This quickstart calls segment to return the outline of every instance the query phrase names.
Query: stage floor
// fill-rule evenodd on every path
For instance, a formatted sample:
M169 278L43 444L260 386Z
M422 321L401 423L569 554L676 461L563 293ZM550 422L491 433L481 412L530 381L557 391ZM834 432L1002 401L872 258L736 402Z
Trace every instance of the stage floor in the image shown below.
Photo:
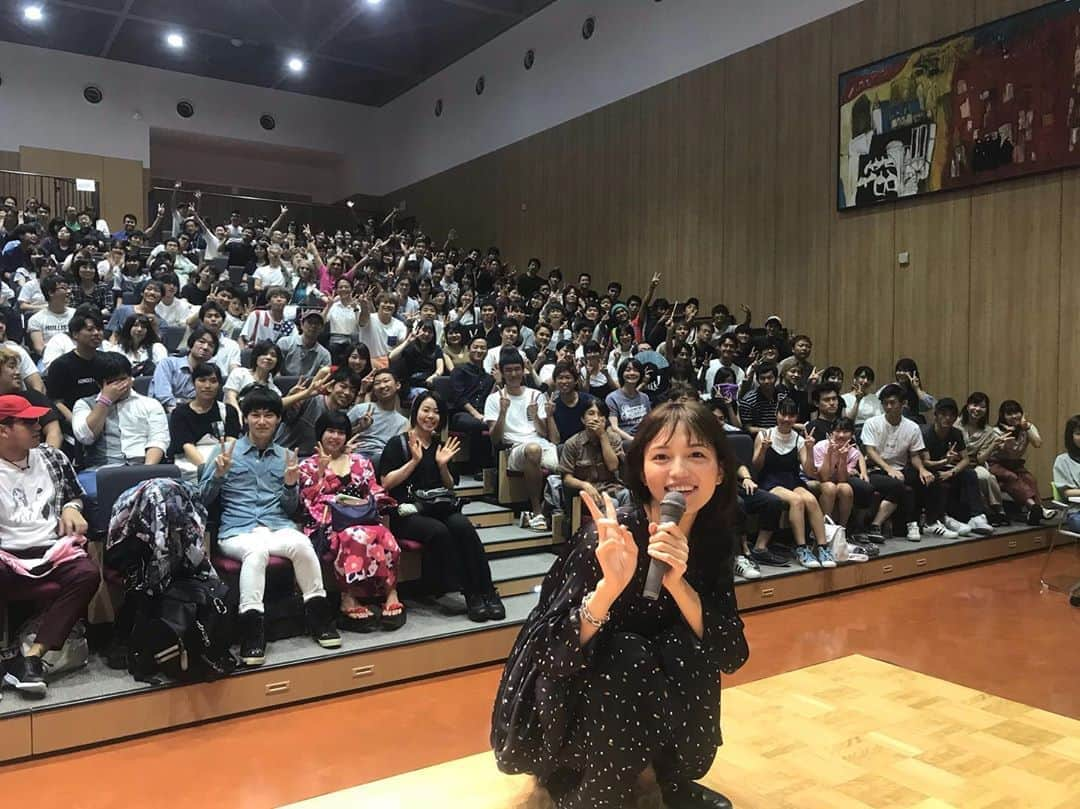
M728 794L738 809L1000 809L1074 809L1080 805L1080 722L859 655L854 655L722 691L725 743L704 782ZM291 805L293 809L393 809L422 806L456 809L519 809L538 806L530 778L500 775L489 752Z

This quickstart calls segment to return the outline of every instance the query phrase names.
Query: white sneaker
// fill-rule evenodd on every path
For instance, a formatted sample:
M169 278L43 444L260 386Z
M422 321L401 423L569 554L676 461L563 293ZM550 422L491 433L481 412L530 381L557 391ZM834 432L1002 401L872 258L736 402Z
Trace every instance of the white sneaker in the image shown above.
M908 541L917 542L921 541L921 531L918 522L909 522L907 524L906 537Z
M745 579L750 580L760 579L762 574L756 562L746 555L741 554L736 557L734 565L734 570L736 574Z
M946 528L954 532L959 536L970 536L974 534L973 527L967 523L960 521L949 516L945 516L944 523Z
M527 527L532 530L543 531L548 530L548 525L546 519L542 513L533 513L530 518Z
M985 515L980 514L972 518L968 524L974 533L983 536L988 536L994 534L994 529L987 520Z
M939 521L926 525L926 533L943 538L950 539L955 539L960 535L956 532L948 528ZM909 526L909 540L910 538L910 524Z
M528 528L531 518L532 520L533 513L529 511L524 511L520 514L518 523L520 528Z

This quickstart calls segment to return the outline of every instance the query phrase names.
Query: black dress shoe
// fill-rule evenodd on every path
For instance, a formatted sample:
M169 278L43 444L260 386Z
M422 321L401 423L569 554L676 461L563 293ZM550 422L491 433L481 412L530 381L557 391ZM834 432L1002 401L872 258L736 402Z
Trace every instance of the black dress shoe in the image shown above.
M44 661L41 656L24 656L20 654L5 663L3 681L22 694L29 696L44 697L47 690Z
M493 592L484 597L486 608L486 612L488 620L503 620L506 616L505 608L497 592Z
M335 618L325 597L319 596L305 602L305 613L309 634L322 648L331 649L339 648L342 644L341 638L335 626Z
M733 805L727 797L704 786L695 782L686 782L664 783L660 785L666 809L732 809Z
M467 614L469 620L476 622L483 622L489 619L488 606L486 597L479 594L466 594Z

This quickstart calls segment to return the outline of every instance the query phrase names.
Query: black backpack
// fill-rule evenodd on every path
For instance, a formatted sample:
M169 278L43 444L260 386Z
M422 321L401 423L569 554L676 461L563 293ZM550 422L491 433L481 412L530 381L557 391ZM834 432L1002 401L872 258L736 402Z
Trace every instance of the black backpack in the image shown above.
M217 576L204 575L196 577L175 578L163 594L150 597L130 594L142 599L137 608L129 643L129 672L139 681L159 684L158 673L174 681L190 683L216 680L234 671L237 664L229 648L230 632L226 602L228 589Z

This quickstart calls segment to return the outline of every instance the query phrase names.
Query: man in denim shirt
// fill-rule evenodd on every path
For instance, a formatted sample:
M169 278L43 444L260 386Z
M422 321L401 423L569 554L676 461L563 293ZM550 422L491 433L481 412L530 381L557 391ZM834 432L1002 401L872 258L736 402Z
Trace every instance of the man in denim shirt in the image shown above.
M297 528L291 517L299 505L299 467L296 453L273 443L273 437L282 418L283 406L279 395L265 388L256 388L244 398L241 407L248 433L229 447L217 449L206 462L200 484L203 501L209 506L221 498L221 513L218 548L223 555L241 561L239 608L242 661L247 665L261 665L265 660L264 606L263 602L266 568L271 554L289 558L304 599L309 628L314 640L324 648L336 648L342 645L326 601L319 560L309 539Z

